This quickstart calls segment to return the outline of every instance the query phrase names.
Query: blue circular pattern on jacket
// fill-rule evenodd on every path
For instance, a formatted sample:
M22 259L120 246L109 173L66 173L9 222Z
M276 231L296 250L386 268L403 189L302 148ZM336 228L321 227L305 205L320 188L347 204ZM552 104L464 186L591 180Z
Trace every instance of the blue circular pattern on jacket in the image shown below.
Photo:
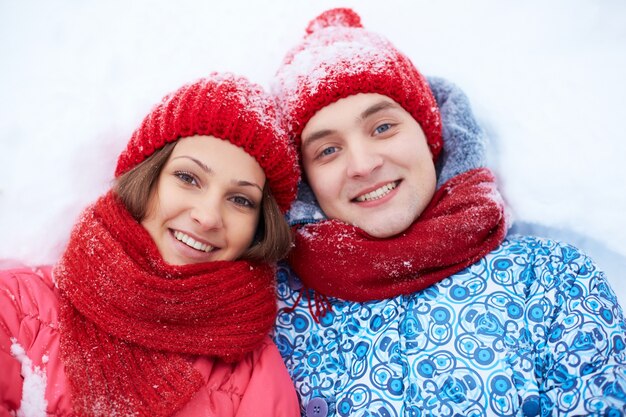
M296 314L295 316L294 314L292 321L293 327L295 331L301 333L307 330L309 326L309 318L302 314Z
M276 322L274 339L293 379L303 405L313 398L324 398L329 404L329 416L513 416L626 415L626 326L621 308L605 278L592 262L573 247L546 240L525 237L509 239L478 263L418 293L362 303L349 302L330 298L331 312L316 321L310 313L316 310L314 292L302 296L298 278L285 266L279 267L277 292L280 308Z

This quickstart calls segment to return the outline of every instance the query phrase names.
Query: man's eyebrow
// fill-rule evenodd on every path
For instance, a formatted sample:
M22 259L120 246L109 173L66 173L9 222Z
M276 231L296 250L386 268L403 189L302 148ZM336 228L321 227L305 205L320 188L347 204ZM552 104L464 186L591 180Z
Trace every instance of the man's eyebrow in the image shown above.
M359 115L359 119L363 120L373 115L374 114L387 109L396 109L401 107L394 102L386 100L382 100L367 108ZM334 130L325 129L323 130L317 131L310 135L305 138L302 138L302 147L305 148L309 146L316 141L334 133Z
M321 139L334 133L336 132L333 130L325 129L323 130L317 131L303 139L302 143L302 147L305 148L309 146L316 141Z
M393 102L387 100L383 100L374 104L363 111L360 115L360 119L365 119L369 117L378 112L388 109L393 109L401 107Z
M181 158L185 158L189 159L199 166L201 169L207 173L213 173L213 170L210 168L205 164L199 160L193 157L185 155L181 155L173 158L171 159L173 160Z

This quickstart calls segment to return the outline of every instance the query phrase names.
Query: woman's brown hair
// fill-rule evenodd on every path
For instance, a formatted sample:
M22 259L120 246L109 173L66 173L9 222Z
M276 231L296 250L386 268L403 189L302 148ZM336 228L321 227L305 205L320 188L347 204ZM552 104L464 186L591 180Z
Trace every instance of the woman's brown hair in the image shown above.
M169 158L177 142L171 142L155 152L141 163L131 170L121 175L117 178L113 187L114 191L131 214L138 222L142 221L146 214L149 200L161 172ZM275 262L285 257L289 251L292 241L292 236L289 227L274 198L271 194L266 183L263 192L259 222L253 243L239 259L254 261Z

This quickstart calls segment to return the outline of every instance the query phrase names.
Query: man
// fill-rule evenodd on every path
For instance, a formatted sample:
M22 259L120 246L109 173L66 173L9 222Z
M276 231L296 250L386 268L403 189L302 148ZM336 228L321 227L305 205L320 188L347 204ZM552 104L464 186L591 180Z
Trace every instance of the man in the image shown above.
M298 231L288 266L278 270L279 311L274 337L297 388L304 416L352 416L623 415L626 402L626 330L622 310L604 277L591 260L570 245L532 237L507 237L506 215L492 174L484 166L484 141L464 95L455 86L438 79L426 80L408 59L387 40L362 28L359 16L347 8L327 11L311 22L304 40L289 52L277 75L274 90L291 134L298 145L306 182L289 218Z

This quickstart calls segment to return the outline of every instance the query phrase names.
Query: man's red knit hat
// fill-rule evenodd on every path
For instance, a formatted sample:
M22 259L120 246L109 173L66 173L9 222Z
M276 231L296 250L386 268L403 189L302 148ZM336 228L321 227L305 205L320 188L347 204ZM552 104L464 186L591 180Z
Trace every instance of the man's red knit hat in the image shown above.
M363 28L359 17L352 9L338 8L326 11L309 23L304 40L289 52L278 71L272 88L286 121L288 131L299 148L303 129L316 112L328 105L348 96L360 93L378 93L392 98L414 117L424 132L434 160L438 156L442 148L440 115L435 99L425 78L418 71L409 58L396 49L388 40Z
M214 74L187 85L168 95L146 116L141 125L133 134L126 148L119 157L115 174L116 178L133 168L166 144L182 138L198 135L210 135L230 142L240 147L257 161L265 173L270 190L282 211L286 212L295 197L299 178L296 152L277 116L274 100L258 85L249 82L246 78L229 74Z

